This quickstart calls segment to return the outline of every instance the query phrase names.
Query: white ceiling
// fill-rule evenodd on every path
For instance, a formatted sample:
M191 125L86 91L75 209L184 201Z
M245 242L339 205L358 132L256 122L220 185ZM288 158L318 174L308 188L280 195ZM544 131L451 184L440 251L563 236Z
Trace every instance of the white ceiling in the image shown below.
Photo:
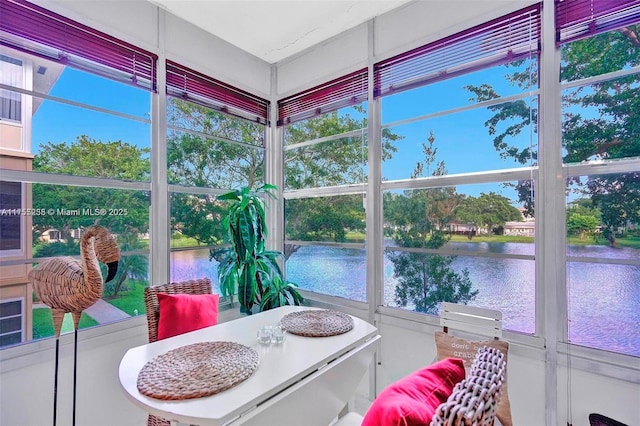
M270 63L275 63L381 14L407 3L412 0L150 0L173 14Z

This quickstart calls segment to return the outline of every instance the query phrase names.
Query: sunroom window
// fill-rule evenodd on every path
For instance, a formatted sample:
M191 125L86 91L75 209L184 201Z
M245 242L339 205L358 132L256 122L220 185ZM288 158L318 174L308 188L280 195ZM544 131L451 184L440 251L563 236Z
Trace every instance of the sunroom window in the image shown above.
M381 97L382 131L394 136L396 150L390 155L382 158L384 242L385 251L383 305L438 316L441 301L461 303L500 310L503 314L504 328L528 334L536 333L535 226L534 191L537 174L538 140L537 132L539 7L533 6L376 64L376 94Z

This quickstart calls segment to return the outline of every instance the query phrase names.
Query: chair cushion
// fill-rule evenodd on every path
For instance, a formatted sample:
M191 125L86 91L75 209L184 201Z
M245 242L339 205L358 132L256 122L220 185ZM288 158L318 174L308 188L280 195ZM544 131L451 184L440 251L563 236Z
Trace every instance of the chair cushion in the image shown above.
M479 348L482 346L486 346L498 349L505 355L505 363L508 359L508 355L509 343L501 340L492 340L474 341L461 338L439 331L435 331L435 339L437 350L437 359L439 360L451 357L462 358L464 361L464 367L468 373ZM503 426L512 426L513 424L507 388L507 377L505 371L505 379L503 383L501 396L497 406L496 416Z
M363 419L362 426L369 426L422 425L429 424L438 406L447 400L456 383L464 379L465 373L462 359L448 358L421 369L393 383L383 390L374 401Z
M218 316L219 294L203 294L199 295L158 293L159 314L158 329L158 340L167 338L217 324Z

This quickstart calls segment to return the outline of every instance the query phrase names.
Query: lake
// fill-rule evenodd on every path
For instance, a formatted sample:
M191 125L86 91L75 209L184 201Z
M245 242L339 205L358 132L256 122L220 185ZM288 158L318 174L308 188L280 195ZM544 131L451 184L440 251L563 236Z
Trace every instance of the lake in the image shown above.
M640 356L640 266L575 262L569 262L567 276L569 287L569 335L572 343L607 350ZM484 306L503 311L504 328L528 334L535 333L535 262L531 260L465 256L457 256L452 265L458 271L466 268L478 295L471 305ZM287 278L308 290L366 302L366 259L364 250L315 246L303 246L287 261ZM207 249L172 252L171 261L171 277L173 281L209 276L218 291L216 263L209 261ZM472 243L449 243L451 248L476 252L522 254L533 255L534 245L522 243ZM614 248L603 246L570 246L568 256L623 259L638 259L639 251L631 248ZM384 304L395 308L394 293L397 282L392 264L385 256L384 269Z

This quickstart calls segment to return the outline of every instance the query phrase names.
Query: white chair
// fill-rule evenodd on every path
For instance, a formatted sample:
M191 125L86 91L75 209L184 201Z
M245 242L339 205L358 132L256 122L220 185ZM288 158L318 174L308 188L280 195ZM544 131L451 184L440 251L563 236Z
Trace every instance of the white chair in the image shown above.
M446 302L441 302L440 311L440 325L443 326L443 332L448 333L449 328L478 335L489 337L499 340L502 336L502 314L500 311Z

